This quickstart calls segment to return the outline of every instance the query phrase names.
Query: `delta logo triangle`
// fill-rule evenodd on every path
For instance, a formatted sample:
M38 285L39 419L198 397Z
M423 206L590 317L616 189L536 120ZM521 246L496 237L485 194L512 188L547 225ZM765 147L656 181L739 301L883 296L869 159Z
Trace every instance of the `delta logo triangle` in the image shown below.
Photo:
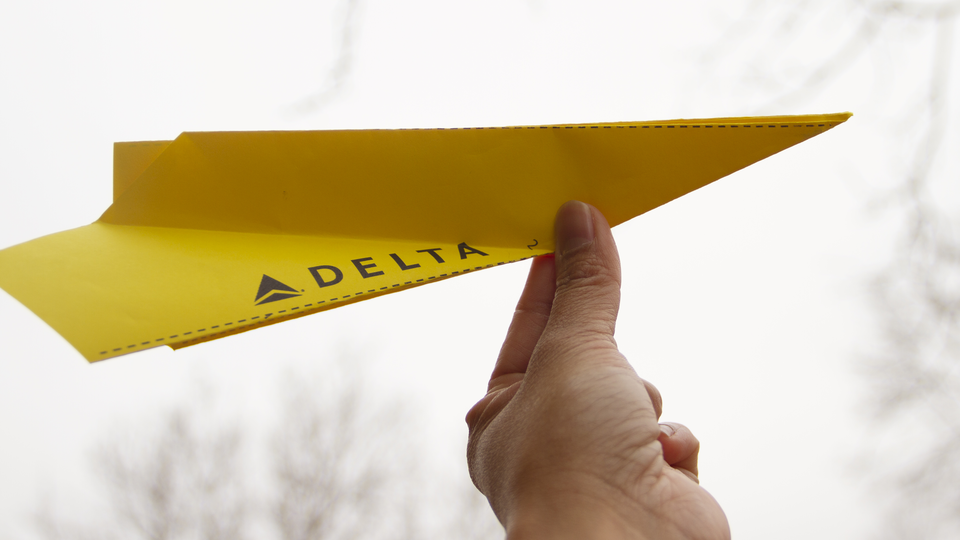
M261 280L255 301L257 305L281 300L302 295L295 289L265 274L264 274Z

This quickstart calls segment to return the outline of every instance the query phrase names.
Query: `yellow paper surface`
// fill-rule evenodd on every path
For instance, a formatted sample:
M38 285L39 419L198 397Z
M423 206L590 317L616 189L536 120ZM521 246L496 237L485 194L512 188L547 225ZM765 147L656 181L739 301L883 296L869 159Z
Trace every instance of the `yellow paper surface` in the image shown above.
M460 129L184 133L175 140L115 145L114 202L95 223L0 250L0 286L52 326L91 362L161 345L178 348L346 304L553 251L553 215L566 200L577 199L597 206L614 226L845 122L849 114Z

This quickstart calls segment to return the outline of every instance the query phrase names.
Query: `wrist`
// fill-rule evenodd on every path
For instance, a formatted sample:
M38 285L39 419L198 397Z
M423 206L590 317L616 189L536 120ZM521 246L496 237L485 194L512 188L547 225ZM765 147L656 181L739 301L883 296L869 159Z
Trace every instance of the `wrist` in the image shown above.
M646 537L618 512L615 502L589 496L583 493L560 493L554 492L551 496L528 500L516 506L505 524L506 540L619 540L623 539L642 540Z

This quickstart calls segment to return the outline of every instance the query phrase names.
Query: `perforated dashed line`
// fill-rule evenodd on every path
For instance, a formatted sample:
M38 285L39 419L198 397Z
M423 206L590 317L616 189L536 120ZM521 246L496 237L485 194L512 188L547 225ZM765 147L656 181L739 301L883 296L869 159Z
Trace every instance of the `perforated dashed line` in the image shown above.
M667 127L672 128L677 127L681 128L724 127L736 128L741 127L752 127L757 128L765 126L758 124L731 124L727 125L709 124L686 124L682 125L672 124L657 125L648 124L644 125L563 125L541 126L513 126L491 127L470 127L448 128L402 128L395 131L433 131L437 130L452 131L481 130L503 130L566 129L584 129L588 128L595 129L602 128L607 129L614 128L648 128L652 127L657 128ZM832 127L838 126L839 122L829 122L831 123L809 124L766 125L766 127Z
M210 333L185 341L181 343L192 343L208 339L212 337L236 332L241 329L262 325L274 313L270 312L261 316L255 316L233 322L226 322L219 325L212 325L208 327L211 331L222 326L231 326L233 327L216 333ZM503 261L473 268L468 268L461 271L453 271L416 280L416 282L409 281L381 287L380 291L412 284L431 281L437 279L453 276L496 266L527 260L536 256L530 256L508 261ZM173 335L168 338L161 337L154 340L129 345L124 348L130 349L143 346L197 333L207 332L207 328L202 328ZM329 303L365 294L362 291L352 295L347 295L337 298L330 298ZM99 355L105 355L111 352L123 352L124 346L112 349L101 351ZM290 312L315 305L313 303L289 308ZM247 324L242 323L262 318L264 320ZM314 302L318 305L328 302L326 299ZM371 289L366 293L375 293L376 289ZM289 310L281 310L276 313L285 313Z

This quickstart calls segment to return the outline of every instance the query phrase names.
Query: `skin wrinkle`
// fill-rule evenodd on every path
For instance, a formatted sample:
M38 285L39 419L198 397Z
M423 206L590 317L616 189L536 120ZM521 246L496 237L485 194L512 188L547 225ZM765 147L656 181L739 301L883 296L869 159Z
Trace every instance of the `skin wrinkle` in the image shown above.
M580 354L591 354L596 355L595 362L606 367L620 367L622 362L615 359L610 353L618 354L613 343L605 339L596 339L596 335L591 332L580 333L576 332L567 335L584 341L580 344L557 343L565 334L549 333L545 331L543 340L537 345L532 356L536 358L548 357L561 362L563 358ZM541 365L548 366L556 364L556 361L546 362L538 362L530 361L533 366L527 372L534 375Z
M508 373L491 380L488 392L499 392L508 389L509 387L522 382L525 374L519 373Z
M620 275L619 271L613 271L603 263L597 262L594 258L576 257L570 257L570 261L578 265L577 270L558 274L557 283L557 290L559 295L567 294L571 291L579 289L594 290L603 292L611 292L610 296L614 296L617 304L619 304L619 299Z
M638 496L642 496L646 493L656 493L654 490L643 484L655 485L660 481L662 476L665 471L662 460L655 459L662 456L662 449L659 444L655 445L656 439L636 449L635 454L654 454L647 459L636 459L637 456L633 456L634 463L646 463L646 466L639 470L635 478L642 481L635 483L628 483L618 482L614 485L631 499Z
M644 447L655 443L658 453L661 445L656 441L660 433L659 429L651 429L648 433L643 435L642 440L634 441L642 432L637 430L625 435L621 438L630 440L632 448L625 456L612 456L615 458L611 467L620 469L634 460L638 452L643 452ZM580 410L571 411L572 416L589 416L592 411L598 408L604 408L617 400L618 395L603 395L595 397L582 405ZM581 393L575 381L567 390L561 390L552 395L552 400L566 401L569 395ZM614 420L610 419L606 422L593 425L590 434L603 434ZM647 410L640 410L635 413L632 422L637 423L644 417L652 418L655 423L656 418ZM581 446L590 447L598 443L608 443L601 437L588 437ZM561 450L562 446L557 446L557 453L571 453L565 449ZM564 435L561 431L556 437L562 440ZM547 409L552 408L551 404L546 404ZM619 446L615 443L608 446ZM622 389L620 393L627 392Z
M485 403L481 409L476 406L469 411L467 417L468 425L472 426L472 429L483 433L488 424L494 420L496 416L491 414L487 414L488 410L494 407L501 401L509 401L519 389L522 379L507 385L500 389L493 389L488 393L486 402L482 401L477 404ZM468 444L473 443L472 439Z
M610 339L615 331L615 319L618 314L619 305L602 307L603 318L586 317L581 314L565 314L552 317L545 331L549 333L560 332L592 334ZM585 289L566 293L565 303L583 303L582 298L590 298L596 296ZM561 299L558 293L558 299L553 303L557 304Z

